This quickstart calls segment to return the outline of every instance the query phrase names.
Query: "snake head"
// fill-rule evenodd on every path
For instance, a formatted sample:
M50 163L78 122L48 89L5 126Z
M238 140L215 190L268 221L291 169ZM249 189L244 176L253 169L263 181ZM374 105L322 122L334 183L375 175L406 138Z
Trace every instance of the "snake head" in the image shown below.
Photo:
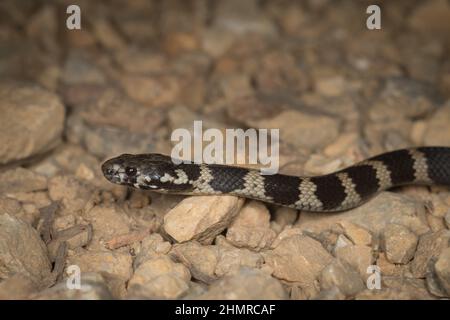
M176 185L174 182L177 176L177 165L173 163L169 156L158 154L123 154L119 156L108 160L102 165L103 173L106 179L113 183L130 186L141 189L148 189L163 192L176 191L175 185L180 189L180 184Z

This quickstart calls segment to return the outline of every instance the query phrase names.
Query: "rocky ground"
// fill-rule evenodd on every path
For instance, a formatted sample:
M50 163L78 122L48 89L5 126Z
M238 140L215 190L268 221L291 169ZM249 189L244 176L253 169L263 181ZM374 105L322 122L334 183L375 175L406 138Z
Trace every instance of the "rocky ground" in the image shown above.
M51 299L165 298L180 299L435 299L450 297L450 191L442 187L407 187L383 193L359 208L340 214L315 214L267 205L230 196L190 197L157 195L114 185L104 180L99 167L106 158L126 152L171 152L170 134L174 128L192 128L193 120L203 120L206 128L281 128L280 164L282 174L324 174L387 150L419 145L450 145L450 2L443 0L419 1L382 1L382 30L369 31L365 28L366 8L372 1L335 1L327 0L289 1L13 1L0 3L0 242L0 298ZM82 30L65 29L66 6L75 2L82 8ZM66 287L67 271L73 265L80 267L82 290L71 290ZM381 289L368 289L368 267L376 265L381 273Z

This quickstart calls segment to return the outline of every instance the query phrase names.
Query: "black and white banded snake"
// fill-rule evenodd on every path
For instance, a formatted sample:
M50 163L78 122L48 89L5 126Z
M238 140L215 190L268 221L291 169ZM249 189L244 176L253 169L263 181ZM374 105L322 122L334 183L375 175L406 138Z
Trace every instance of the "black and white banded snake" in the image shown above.
M306 211L323 212L341 211L357 207L381 191L397 186L416 184L432 185L433 184L450 186L450 147L419 147L388 152L368 159L336 172L320 176L301 177L278 174L272 175L261 175L259 170L224 165L184 163L175 165L169 156L158 154L140 154L136 155L124 154L106 161L102 166L103 175L111 182L141 189L147 189L159 192L192 195L215 195L226 194L249 198Z

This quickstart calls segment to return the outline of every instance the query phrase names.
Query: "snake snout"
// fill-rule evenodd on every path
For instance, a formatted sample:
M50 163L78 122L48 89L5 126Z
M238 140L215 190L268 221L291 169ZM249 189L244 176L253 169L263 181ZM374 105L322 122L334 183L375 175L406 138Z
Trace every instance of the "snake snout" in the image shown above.
M106 161L101 167L103 174L109 181L114 182L118 179L119 173L119 166L116 165L110 161Z

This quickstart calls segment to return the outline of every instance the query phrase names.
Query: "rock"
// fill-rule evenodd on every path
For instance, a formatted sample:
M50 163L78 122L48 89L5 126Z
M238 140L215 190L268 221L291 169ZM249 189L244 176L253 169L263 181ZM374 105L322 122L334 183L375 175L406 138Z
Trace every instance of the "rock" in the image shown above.
M100 273L81 273L81 288L79 289L68 290L67 284L67 280L64 280L58 283L54 286L32 295L28 298L35 300L108 300L113 298L105 279Z
M194 34L187 32L182 32L177 31L173 32L169 32L164 35L163 45L163 49L168 55L175 56L183 53L195 51L199 47L198 38Z
M415 255L413 260L410 265L411 265L411 271L414 277L419 278L424 278L427 272L429 263L431 259L437 258L445 249L449 247L450 235L450 230L441 230L437 232L431 232L420 236Z
M450 209L449 209L446 214L445 217L445 222L448 230L449 228L450 230Z
M24 213L24 211L21 204L18 200L7 197L0 196L0 212L8 214L12 216L19 217L21 217Z
M434 216L430 214L431 215L427 215L426 218L427 222L430 227L431 231L435 232L441 230L445 229L445 223L443 218Z
M424 137L424 145L433 145L450 146L450 143L448 138L450 135L450 129L448 126L450 119L450 102L448 102L435 112L428 122Z
M362 278L365 279L369 276L367 270L369 266L373 265L374 260L371 248L367 246L361 245L349 245L345 246L336 248L335 253L337 258L343 262L348 264L357 270Z
M116 52L114 57L116 61L125 72L141 74L161 73L169 67L166 57L162 54L149 50L145 50L134 48L129 48L127 49Z
M257 270L245 268L241 268L238 274L227 276L211 284L207 292L198 296L191 297L195 299L208 300L270 300L287 299L287 294L280 282L264 272Z
M376 264L380 269L382 275L391 276L403 276L408 273L410 274L409 269L409 264L404 265L391 263L386 257L386 253L380 253L378 258Z
M447 295L447 297L450 297L450 247L445 249L444 249L440 255L439 256L435 264L434 263L434 268L436 276L441 287L443 288Z
M50 200L46 191L36 191L34 192L29 192L25 193L21 192L11 194L7 194L9 201L8 200L9 205L14 205L10 200L16 200L20 202L21 206L21 210L13 215L17 216L33 225L40 214L39 209L43 208L51 204L52 201ZM8 211L4 212L8 214ZM14 209L10 207L9 209Z
M188 108L183 106L177 106L172 108L168 112L168 120L171 130L175 130L179 128L183 128L188 130L191 135L194 135L194 129L193 127L194 121L198 121L200 117L202 120L202 126L203 130L212 129L212 128L221 130L225 135L226 124L220 122L213 119L209 117L206 117L197 112L195 112ZM206 145L205 141L203 145Z
M352 244L371 246L372 242L372 237L371 233L364 228L350 222L344 221L340 223L339 222L339 226L343 228L345 235L354 243Z
M52 201L60 201L62 205L62 212L66 214L71 213L78 212L84 209L86 205L93 196L93 188L85 182L68 175L56 176L50 179L48 185L49 195Z
M38 288L34 282L29 278L21 274L17 273L11 277L4 280L0 283L0 299L3 300L7 300L7 299L11 300L26 299L30 295L38 290Z
M283 240L292 236L297 235L302 235L303 233L303 231L299 228L294 227L290 226L287 226L277 235L276 239L272 242L271 247L272 249L277 247L280 243Z
M437 35L445 38L450 32L450 27L447 22L449 21L450 17L450 6L447 1L441 0L435 0L419 4L414 10L409 17L408 22L410 27L416 32L423 33L427 33L431 35Z
M250 84L252 84L252 91L256 87L259 92L276 96L295 94L300 94L308 90L312 85L306 69L298 66L298 61L292 53L286 50L280 49L282 50L268 50L262 53L262 55L259 59L260 61L258 70L251 79Z
M5 279L9 278L15 274L20 274L29 278L38 286L45 285L45 281L50 277L51 265L47 254L47 250L44 244L40 238L36 230L32 228L29 224L7 214L2 214L0 217L0 264L2 267L0 270L0 278Z
M231 103L227 104L227 111L229 116L236 121L242 121L249 126L253 126L260 121L262 121L273 118L285 110L289 109L291 104L278 96L274 95L269 95L255 94L248 96L239 96Z
M403 264L407 264L414 256L415 251L417 246L418 238L416 235L407 228L401 225L395 224L388 224L385 229L383 233L383 245L386 255L387 259L392 263Z
M41 161L32 165L31 167L34 172L50 178L59 174L66 173L74 174L78 177L88 181L93 184L98 180L103 183L103 176L99 169L100 167L100 161L81 147L80 146L67 143L60 146L53 151L52 154ZM75 173L81 168L89 168L94 173L94 177L81 177ZM110 185L105 183L104 185Z
M264 260L261 254L253 252L247 249L241 249L230 247L219 246L219 251L218 262L216 266L215 273L218 277L222 277L226 275L230 275L238 273L241 267L246 267L255 269L257 268L261 268Z
M160 135L164 135L165 131L161 126L165 116L160 108L149 108L137 103L125 96L110 88L109 90L105 90L100 96L84 106L76 109L71 114L67 122L67 137L70 142L84 146L91 153L101 158L116 156L122 153L145 153L151 152L154 148ZM133 113L135 116L131 118L124 118L120 116L125 113ZM108 141L115 141L114 145L108 142Z
M330 144L325 147L323 151L324 155L330 158L336 158L344 154L351 153L355 152L355 146L359 141L359 135L353 132L345 132L340 134L338 138L336 139Z
M132 268L131 266L132 262L131 255L127 253L104 251L92 251L80 250L75 254L67 258L66 266L73 265L77 265L82 272L88 272L103 273L106 275L111 275L119 278L125 281L129 279L132 273Z
M231 46L235 38L233 34L225 32L219 28L210 28L206 29L202 38L202 48L210 55L214 57L219 57L227 51Z
M317 234L324 230L331 229L333 225L337 223L348 222L358 225L366 229L372 233L374 237L378 237L390 222L402 225L408 228L416 234L421 235L430 229L419 216L420 212L416 202L400 194L389 192L382 192L371 200L359 207L340 213L316 213L302 212L295 226L303 230L308 230Z
M194 241L175 245L171 253L180 261L189 268L193 277L206 283L210 283L219 277L237 273L241 267L260 268L263 262L262 256L249 250L235 248L229 245L202 245Z
M191 241L184 243L174 245L171 251L171 253L176 259L184 264L190 271L192 277L206 283L210 283L217 278L215 272L217 264L219 260L219 246L203 245L195 241Z
M274 231L270 229L270 214L265 205L260 202L255 201L251 201L242 208L227 230L226 237L228 241L238 247L246 247L257 250L263 249L269 247L276 235Z
M365 289L365 286L358 272L352 267L341 262L337 260L335 260L324 268L320 274L319 279L321 290L329 290L336 286L339 290L345 297L350 298L354 297L357 293Z
M280 140L290 144L294 147L304 149L314 149L322 147L338 136L339 130L339 122L337 119L326 116L318 115L314 115L303 112L291 110L281 111L280 114L270 119L261 120L253 123L254 126L258 128L283 128L280 132ZM327 128L327 130L323 130L323 128Z
M425 286L424 280L420 279L407 278L403 277L382 277L382 282L381 289L367 289L357 294L356 299L359 300L414 300L433 299L434 297L430 295Z
M164 228L165 232L178 242L183 242L196 239L201 243L208 244L230 224L241 208L244 202L242 198L231 196L199 196L184 199L174 208L167 213L164 217Z
M407 118L420 117L433 110L434 106L434 97L435 95L431 87L421 82L412 79L395 77L393 78L388 78L377 100L376 100L369 113L371 118L375 121L379 121L396 120L400 118Z
M353 245L352 241L345 236L346 235L341 234L337 237L335 245L333 249L333 252L336 253L336 252L339 248L343 248L344 247Z
M346 298L344 294L340 291L338 287L334 286L334 287L320 291L319 294L313 299L320 300L343 300ZM306 299L306 298L307 297L303 298Z
M86 212L84 216L91 224L93 228L93 234L92 243L90 244L90 248L97 248L99 249L104 247L103 243L117 236L128 234L131 230L132 219L124 212L124 209L114 206L100 205L94 207Z
M317 78L315 83L317 92L322 95L330 97L334 97L338 96L342 94L346 88L346 80L341 76L323 76Z
M131 132L126 129L110 126L94 126L90 127L77 115L75 114L69 118L67 132L68 138L71 143L79 144L85 146L89 152L101 158L107 158L124 153L130 153L132 154L150 152L155 149L158 133L151 135L140 132ZM107 141L115 141L114 144L107 143Z
M71 50L68 54L63 67L62 82L67 86L71 86L83 84L97 85L101 85L106 82L106 78L101 69L93 57L88 54L79 50ZM98 87L94 87L94 88L98 90Z
M314 282L319 275L323 268L331 262L333 258L322 246L319 242L307 236L301 235L296 235L283 239L275 249L264 252L265 261L273 270L273 276L286 281L298 282L303 289L309 291L314 291Z
M47 179L40 175L33 172L33 171L18 167L14 169L5 171L0 174L0 193L29 192L47 190Z
M312 154L305 164L304 166L304 170L307 175L320 175L329 173L334 172L343 167L343 162L339 159L331 160L319 154Z
M414 144L415 145L423 145L423 141L425 133L427 126L426 122L423 120L418 120L413 122L413 125L411 129L410 139Z
M297 220L298 216L298 212L297 210L285 207L280 207L278 208L277 208L274 214L273 220L282 228L283 228L288 225L291 225Z
M27 158L33 155L42 153L51 149L60 141L64 123L64 108L58 97L54 94L38 87L7 83L0 84L0 114L2 115L0 119L0 164L5 164L10 162Z
M238 35L251 34L255 34L267 36L274 36L277 34L275 26L272 21L262 14L261 9L256 1L253 0L244 2L233 0L229 1L218 3L214 25L219 28L225 33L230 33Z
M111 22L105 19L97 18L92 20L92 26L93 34L99 43L106 48L113 50L119 50L125 48L126 46L125 40L121 38L121 36L116 30Z
M173 262L168 256L161 256L145 261L139 265L128 283L129 293L130 296L139 296L147 298L169 298L173 299L178 298L188 290L188 282L190 278L189 270L182 264Z
M146 237L141 241L140 245L139 250L134 260L133 265L135 269L142 263L145 261L158 256L168 254L172 247L168 241L164 241L160 234L155 233Z
M180 84L177 77L169 75L159 75L155 76L126 74L120 76L119 80L127 94L135 101L152 107L164 106L173 104L177 102L177 98L180 93Z

